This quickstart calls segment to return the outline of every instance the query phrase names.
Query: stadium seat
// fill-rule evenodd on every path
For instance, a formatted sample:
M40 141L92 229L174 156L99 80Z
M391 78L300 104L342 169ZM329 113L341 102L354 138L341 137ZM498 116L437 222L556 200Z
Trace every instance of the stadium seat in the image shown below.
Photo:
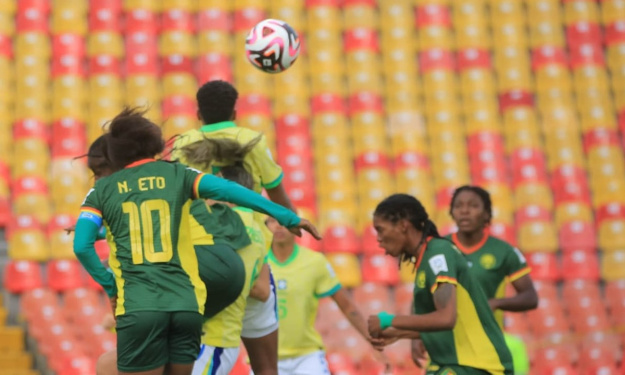
M353 297L354 301L359 307L364 316L374 315L381 311L392 311L394 309L388 310L392 304L391 296L388 287L381 284L366 282L353 290Z
M348 288L355 287L361 284L362 280L361 275L359 262L355 255L351 254L346 254L337 253L333 254L328 254L327 259L332 265L342 285Z
M368 282L381 283L392 286L397 284L399 281L399 273L397 265L395 261L388 257L383 255L372 255L370 256L365 256L362 261L362 276L364 282Z
M591 222L578 221L573 221L563 224L563 226L559 228L559 238L560 246L564 252L573 249L595 249L597 246L596 236L594 227Z
M84 283L80 270L82 269L77 260L52 260L47 263L47 270L48 284L51 289L59 292L82 287Z
M529 265L532 269L531 275L533 280L558 281L562 278L562 270L556 255L552 253L543 253L537 252L535 253L529 253L526 258Z
M46 261L49 257L49 250L46 236L39 223L34 217L25 215L14 216L8 227L7 236L7 240L9 247L8 253L10 258L18 260Z
M621 250L616 250L614 251L604 252L601 263L601 275L603 280L610 281L615 281L625 279L625 251Z
M334 226L326 229L323 236L323 243L322 247L325 252L329 252L346 253L357 254L361 252L358 239L353 229L346 226Z
M625 239L623 239L622 232L625 227L625 219L614 219L600 220L599 218L598 231L598 243L600 248L607 250L621 249L625 248Z
M50 243L50 255L52 259L74 259L75 257L73 250L73 236L67 233L65 229L75 224L75 217L65 214L53 216L47 228L48 232L48 236Z
M37 289L43 287L43 280L40 265L34 261L17 260L7 263L4 273L3 285L10 293L21 293Z

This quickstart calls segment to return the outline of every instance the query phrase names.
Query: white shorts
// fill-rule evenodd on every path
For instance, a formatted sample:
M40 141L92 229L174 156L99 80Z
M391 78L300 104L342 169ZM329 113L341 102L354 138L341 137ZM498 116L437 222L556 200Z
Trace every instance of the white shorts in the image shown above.
M195 362L193 368L192 375L228 375L235 365L239 355L239 347L233 348L222 348L209 346L202 344L199 356Z
M248 297L243 322L241 337L248 338L258 338L263 337L277 330L279 325L278 323L277 306L276 290L273 277L270 272L270 283L271 290L269 298L264 302Z
M328 365L324 351L317 351L312 353L302 356L278 361L278 375L330 375Z

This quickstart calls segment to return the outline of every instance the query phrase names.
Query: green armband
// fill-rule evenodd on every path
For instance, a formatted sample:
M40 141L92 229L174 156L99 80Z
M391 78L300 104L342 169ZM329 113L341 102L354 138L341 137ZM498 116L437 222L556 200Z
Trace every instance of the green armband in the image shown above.
M394 314L390 314L386 312L381 312L377 314L380 320L381 329L383 330L392 326L392 322L395 316Z

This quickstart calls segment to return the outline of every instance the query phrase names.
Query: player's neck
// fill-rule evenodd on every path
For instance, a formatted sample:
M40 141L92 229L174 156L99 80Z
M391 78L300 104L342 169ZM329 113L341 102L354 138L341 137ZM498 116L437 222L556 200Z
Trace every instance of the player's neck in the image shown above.
M295 242L282 242L278 243L274 241L273 246L272 244L272 249L274 256L278 262L283 263L287 261L292 255L295 248Z
M456 236L461 245L468 248L476 245L481 242L486 234L485 231L483 229L473 232L457 232Z

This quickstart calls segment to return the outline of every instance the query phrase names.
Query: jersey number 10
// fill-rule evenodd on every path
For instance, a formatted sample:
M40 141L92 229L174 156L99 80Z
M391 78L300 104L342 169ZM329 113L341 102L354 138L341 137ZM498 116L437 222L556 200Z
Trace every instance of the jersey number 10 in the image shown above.
M128 214L129 222L129 231L133 264L144 264L144 259L151 263L162 263L170 261L173 255L173 250L171 234L170 215L170 210L168 202L162 199L155 199L142 202L140 206L133 202L126 202L122 203L123 213ZM157 212L160 231L160 245L161 251L156 251L155 246L153 212Z

